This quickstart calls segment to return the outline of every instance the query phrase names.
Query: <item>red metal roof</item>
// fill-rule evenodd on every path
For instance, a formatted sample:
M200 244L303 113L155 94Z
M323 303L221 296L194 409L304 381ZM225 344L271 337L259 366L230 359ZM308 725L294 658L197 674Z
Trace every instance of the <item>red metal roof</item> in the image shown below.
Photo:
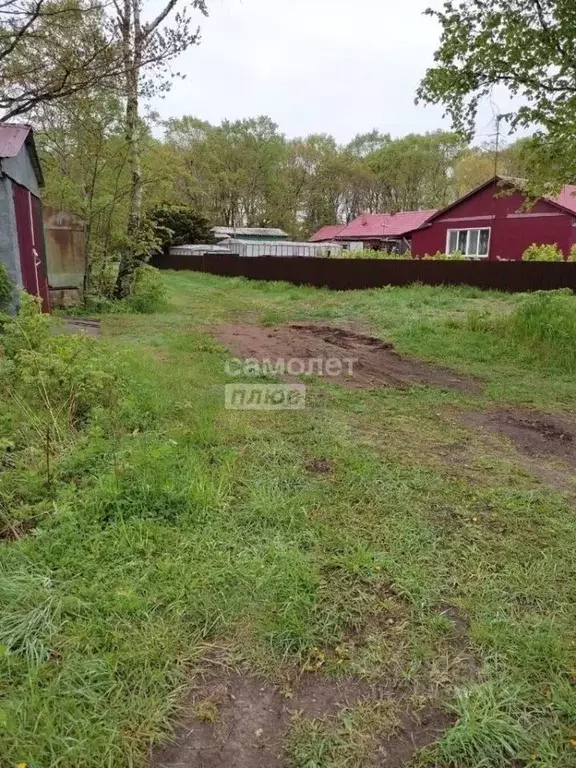
M576 185L566 185L559 195L554 197L549 197L550 201L562 206L564 208L575 213L576 215Z
M434 214L436 210L423 210L421 211L410 211L391 214L363 214L353 221L336 236L336 240L359 240L393 237L400 237L420 227Z
M339 233L345 229L345 226L341 224L335 225L329 225L323 227L310 238L309 242L321 242L332 241Z
M31 126L20 124L0 123L0 158L15 157L20 151L25 142L27 137L31 130Z

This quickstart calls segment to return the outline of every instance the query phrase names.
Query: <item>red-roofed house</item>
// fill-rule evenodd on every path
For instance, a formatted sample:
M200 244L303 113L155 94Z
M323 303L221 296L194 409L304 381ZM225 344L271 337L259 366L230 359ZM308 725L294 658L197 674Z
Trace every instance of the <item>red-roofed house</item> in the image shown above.
M309 241L314 243L331 242L335 241L337 235L345 229L345 225L339 224L334 225L328 225L323 227L310 238Z
M312 243L330 240L338 243L361 244L363 248L370 250L395 250L401 252L410 249L410 233L426 222L436 212L433 210L378 214L362 214L346 226L338 225L323 228L311 238Z
M522 182L497 175L447 207L435 213L418 229L411 233L412 245L412 255L419 257L439 251L445 253L460 251L470 258L485 259L505 258L519 260L531 244L557 244L567 258L576 242L576 186L566 186L558 196L529 201L522 191Z

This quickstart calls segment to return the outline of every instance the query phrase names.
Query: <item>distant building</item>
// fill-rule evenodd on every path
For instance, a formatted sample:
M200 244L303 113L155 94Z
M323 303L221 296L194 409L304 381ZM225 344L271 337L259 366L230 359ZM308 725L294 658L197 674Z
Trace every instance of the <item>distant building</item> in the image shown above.
M34 141L33 130L29 125L0 123L0 262L6 266L10 277L16 285L22 287L29 293L40 297L44 311L49 311L50 304L46 265L40 192L44 181Z
M212 230L217 241L220 241L226 238L230 238L254 241L264 241L288 239L288 234L282 230L277 228L260 228L238 227L230 227L225 226L221 227L214 227Z
M328 257L336 255L342 250L342 245L334 243L317 244L302 242L293 242L281 240L259 241L229 238L219 243L241 257L261 257L265 256L282 257Z
M335 241L352 250L365 250L394 251L402 253L410 249L411 243L411 232L424 224L435 212L434 210L423 210L394 213L374 214L362 214L347 225L332 225L324 227L311 237L310 242Z
M169 252L170 256L192 256L208 254L225 255L231 255L232 251L224 245L204 244L186 244L182 245L169 247Z
M315 243L330 242L334 241L337 235L345 229L345 225L341 224L334 225L328 225L323 227L310 238L310 242Z

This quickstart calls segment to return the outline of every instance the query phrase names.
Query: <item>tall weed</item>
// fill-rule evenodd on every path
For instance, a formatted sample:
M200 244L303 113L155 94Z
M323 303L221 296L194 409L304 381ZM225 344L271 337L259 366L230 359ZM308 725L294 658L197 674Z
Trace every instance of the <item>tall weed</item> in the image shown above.
M3 406L0 412L0 538L17 538L36 523L39 518L51 513L58 462L74 445L81 431L91 423L111 423L121 411L123 396L126 390L123 363L99 340L84 335L55 333L49 317L41 313L39 301L23 292L18 317L1 317L0 330L0 389L3 395Z
M8 271L4 264L0 263L0 311L6 311L9 307L12 301L14 294L14 286L8 274Z
M139 313L151 313L158 312L165 308L167 304L167 289L159 270L148 265L142 265L136 269L134 276L131 295L127 300L127 304L132 311Z
M568 371L576 371L576 298L572 292L567 290L545 292L541 291L528 295L511 315L506 318L505 323L508 337L515 342L526 346L546 364Z

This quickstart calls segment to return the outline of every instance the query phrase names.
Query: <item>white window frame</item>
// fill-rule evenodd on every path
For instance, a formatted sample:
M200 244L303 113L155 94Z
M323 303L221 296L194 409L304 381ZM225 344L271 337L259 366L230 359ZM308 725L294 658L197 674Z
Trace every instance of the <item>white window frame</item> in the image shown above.
M450 249L450 238L453 233L467 232L466 250L468 250L471 232L475 231L479 233L486 230L488 231L488 240L487 253L482 255L464 253L464 256L469 259L489 259L491 243L491 227L462 227L464 228L450 229L447 230L446 241L446 247L445 252L448 256L451 252ZM478 234L478 244L480 241L480 234Z

